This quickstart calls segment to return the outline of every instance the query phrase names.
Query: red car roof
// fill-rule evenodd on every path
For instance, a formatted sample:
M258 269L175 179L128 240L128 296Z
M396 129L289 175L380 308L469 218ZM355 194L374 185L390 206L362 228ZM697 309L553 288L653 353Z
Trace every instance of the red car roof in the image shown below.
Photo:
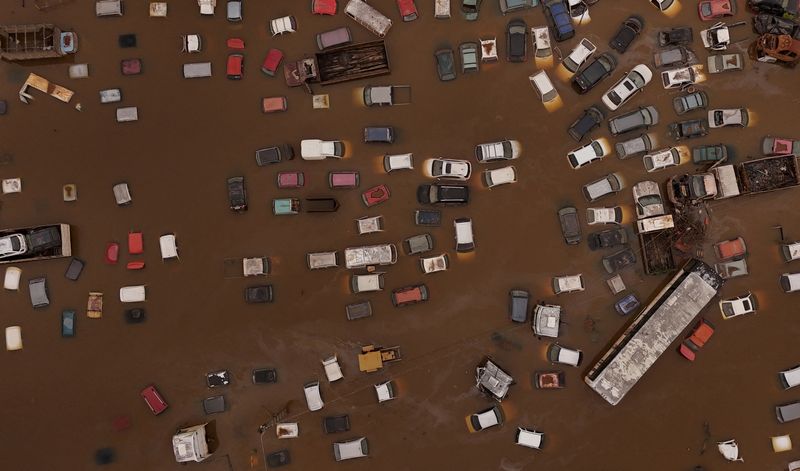
M227 75L237 76L242 75L243 71L243 61L244 57L240 54L232 54L228 56L227 65Z
M119 244L115 242L109 242L106 247L105 257L105 261L111 264L115 264L118 262L119 254Z
M263 68L273 72L277 70L284 56L282 51L278 49L272 48L268 52L263 62L262 67Z
M422 294L421 290L419 286L416 286L400 290L393 293L393 295L397 304L401 304L405 303L412 302L422 301Z
M312 7L312 11L314 14L327 15L335 15L337 10L337 4L336 0L313 0Z
M128 235L128 250L129 254L143 254L143 236L141 232L130 232Z
M388 200L390 196L389 189L384 185L379 185L365 191L362 195L362 199L367 206L372 206Z
M397 0L398 9L400 10L400 14L404 17L413 14L417 14L417 9L414 0Z
M168 408L168 405L154 386L150 385L141 391L141 395L144 400L153 413L157 415L161 413Z
M228 48L233 49L243 50L245 48L245 44L243 39L239 38L229 38L226 43Z

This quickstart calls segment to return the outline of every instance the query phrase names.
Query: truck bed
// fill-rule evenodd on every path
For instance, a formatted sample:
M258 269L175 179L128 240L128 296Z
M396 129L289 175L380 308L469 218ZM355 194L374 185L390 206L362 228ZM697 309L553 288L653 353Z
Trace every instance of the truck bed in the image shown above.
M656 275L666 273L675 269L675 265L672 253L672 241L674 234L674 229L667 229L662 231L639 234L642 261L645 271L649 275Z
M320 83L325 85L389 74L390 70L386 46L383 40L342 46L316 54L316 58Z
M797 158L793 155L778 156L762 158L741 163L737 170L743 193L758 193L791 187L800 185L798 178L798 171Z

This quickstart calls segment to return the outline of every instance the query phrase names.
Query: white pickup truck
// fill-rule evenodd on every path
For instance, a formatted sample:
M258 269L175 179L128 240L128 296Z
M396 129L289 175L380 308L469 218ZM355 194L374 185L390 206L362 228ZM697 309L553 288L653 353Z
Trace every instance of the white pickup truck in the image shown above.
M342 158L344 155L344 144L340 141L327 141L316 139L306 139L301 141L301 157L305 160L323 160L326 158Z

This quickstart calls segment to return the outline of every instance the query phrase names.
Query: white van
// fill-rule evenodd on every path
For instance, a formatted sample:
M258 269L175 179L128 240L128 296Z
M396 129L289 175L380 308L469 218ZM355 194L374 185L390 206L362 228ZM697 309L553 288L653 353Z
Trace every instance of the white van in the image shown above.
M345 7L344 13L358 23L373 33L380 37L384 37L388 32L392 25L392 21L387 17L362 0L350 0Z
M96 0L96 17L111 16L123 16L123 9L122 0Z
M337 442L333 444L334 454L336 461L340 461L368 456L368 443L366 437L362 437L344 442Z
M212 77L212 69L211 62L200 62L198 63L188 63L183 65L183 76L188 79L193 78Z
M540 97L543 103L547 103L557 99L559 95L552 82L549 78L546 72L543 70L536 74L529 76L529 81Z

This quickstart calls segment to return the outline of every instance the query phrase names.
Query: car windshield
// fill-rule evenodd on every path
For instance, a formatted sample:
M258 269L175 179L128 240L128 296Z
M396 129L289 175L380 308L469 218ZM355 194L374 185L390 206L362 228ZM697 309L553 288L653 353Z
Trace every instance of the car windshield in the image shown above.
M643 209L649 206L656 205L661 205L662 203L661 197L657 195L650 195L639 198L638 203Z
M616 91L612 90L612 91L607 94L609 95L607 95L609 99L613 104L618 106L622 101L622 98L618 95Z
M704 179L702 177L698 178L693 178L691 182L692 188L692 192L695 197L703 197L708 196L705 185Z
M716 110L713 115L715 124L720 125L724 123L723 114L724 113L720 110Z
M702 16L710 16L712 13L712 11L710 3L701 3L700 7L701 11Z
M601 145L596 141L593 141L591 144L592 149L595 151L596 155L602 155L603 153L603 149Z

